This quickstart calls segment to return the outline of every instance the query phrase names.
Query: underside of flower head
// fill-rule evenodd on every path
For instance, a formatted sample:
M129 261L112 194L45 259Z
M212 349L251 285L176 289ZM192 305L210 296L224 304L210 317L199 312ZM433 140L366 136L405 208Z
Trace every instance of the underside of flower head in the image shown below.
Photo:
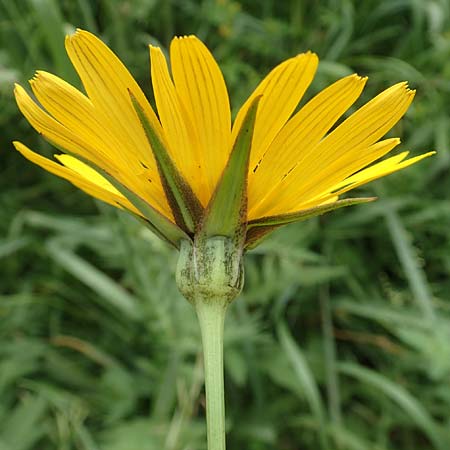
M382 139L406 112L414 96L406 83L399 83L384 91L345 119L340 119L360 96L367 79L354 75L344 77L317 94L295 113L299 103L314 77L318 62L317 55L309 52L297 55L274 68L263 80L242 107L232 124L228 93L221 71L208 49L194 36L175 38L170 45L170 73L165 56L159 48L150 47L152 84L157 110L156 114L140 88L116 55L100 40L86 31L79 30L65 40L67 52L84 86L85 94L52 74L39 70L30 82L36 101L18 84L15 90L18 106L31 125L47 140L63 152L55 156L56 161L42 157L19 142L14 142L16 149L32 162L69 181L92 196L130 212L143 220L157 234L178 247L181 240L201 236L224 235L236 237L243 247L250 248L279 226L370 199L340 199L341 195L368 182L401 169L429 156L431 152L407 160L408 151L377 162L399 144L399 138Z

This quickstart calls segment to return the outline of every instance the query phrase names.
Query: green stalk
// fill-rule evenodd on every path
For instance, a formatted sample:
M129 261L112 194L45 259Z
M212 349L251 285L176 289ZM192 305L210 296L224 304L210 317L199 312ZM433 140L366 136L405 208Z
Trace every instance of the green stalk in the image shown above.
M242 248L236 248L235 240L222 236L215 236L205 239L200 238L194 241L184 240L180 241L180 254L177 266L176 280L180 291L195 308L200 325L203 346L206 400L208 450L225 450L225 417L223 363L223 335L225 315L228 304L240 293L244 280L242 264Z
M198 319L200 324L203 348L206 400L207 426L207 434L208 450L225 450L226 446L225 439L225 413L224 390L223 363L223 332L227 301L218 299L197 299L195 305Z

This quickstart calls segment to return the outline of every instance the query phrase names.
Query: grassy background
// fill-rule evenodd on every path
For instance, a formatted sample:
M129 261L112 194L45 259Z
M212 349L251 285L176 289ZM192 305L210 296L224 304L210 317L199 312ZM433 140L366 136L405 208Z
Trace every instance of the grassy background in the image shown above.
M379 195L379 202L338 212L281 230L246 258L246 285L242 297L232 305L225 327L228 449L265 450L448 450L450 446L450 259L449 204L450 5L447 0L326 0L322 1L136 0L0 0L0 450L205 450L204 405L199 335L192 307L178 295L174 283L175 253L126 215L93 200L66 183L29 164L11 149L11 140L18 139L48 155L51 151L19 114L12 97L12 82L26 82L35 69L46 69L79 84L64 51L63 36L78 26L95 32L116 51L149 94L148 42L167 46L173 34L198 34L215 54L225 74L235 109L273 65L308 48L317 52L322 60L311 93L353 71L370 77L364 100L397 81L408 80L419 92L406 118L392 131L413 154L437 148L436 157L366 187L360 194Z

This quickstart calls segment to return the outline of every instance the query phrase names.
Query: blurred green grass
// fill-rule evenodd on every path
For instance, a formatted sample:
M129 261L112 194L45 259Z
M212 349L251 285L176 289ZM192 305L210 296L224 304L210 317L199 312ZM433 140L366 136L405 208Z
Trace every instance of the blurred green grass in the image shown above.
M408 80L418 92L413 106L394 132L413 153L437 148L436 157L364 188L365 193L380 195L379 201L284 228L246 258L246 287L241 298L232 305L226 326L226 366L228 449L412 450L450 449L450 243L449 218L450 4L445 0L327 0L323 1L133 0L22 0L18 2L0 0L0 186L0 450L172 450L205 449L204 407L199 334L191 306L177 293L174 283L175 254L132 219L85 196L70 185L38 169L11 150L11 140L18 139L48 155L51 151L18 113L12 95L12 82L26 83L36 69L46 69L79 84L64 51L63 36L80 26L96 33L116 51L151 97L146 43L155 42L167 47L173 34L196 34L208 44L222 67L230 90L234 111L271 67L291 55L311 48L322 60L311 93L353 71L370 77L363 101L398 80Z

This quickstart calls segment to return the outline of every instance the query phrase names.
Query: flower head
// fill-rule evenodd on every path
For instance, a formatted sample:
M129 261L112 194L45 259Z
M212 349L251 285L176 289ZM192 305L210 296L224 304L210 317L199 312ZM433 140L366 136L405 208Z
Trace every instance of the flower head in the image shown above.
M314 77L318 62L317 55L309 52L297 55L274 68L263 80L242 107L232 123L227 89L221 72L214 58L202 42L194 36L175 38L170 45L171 74L161 49L150 46L152 83L158 114L157 116L139 86L117 57L104 43L89 32L80 30L66 39L67 52L84 86L85 94L51 73L38 71L30 83L38 105L19 84L15 90L18 106L33 127L46 139L64 152L55 156L56 161L42 157L19 142L14 142L16 149L32 162L69 181L89 194L140 217L159 235L178 247L181 240L195 236L234 235L244 248L252 247L276 227L341 207L372 199L339 199L347 191L408 166L432 154L407 159L407 151L372 165L399 144L399 138L381 139L406 112L414 96L406 83L396 84L378 95L336 126L337 122L359 97L367 79L353 75L342 78L313 97L296 113L296 108Z

